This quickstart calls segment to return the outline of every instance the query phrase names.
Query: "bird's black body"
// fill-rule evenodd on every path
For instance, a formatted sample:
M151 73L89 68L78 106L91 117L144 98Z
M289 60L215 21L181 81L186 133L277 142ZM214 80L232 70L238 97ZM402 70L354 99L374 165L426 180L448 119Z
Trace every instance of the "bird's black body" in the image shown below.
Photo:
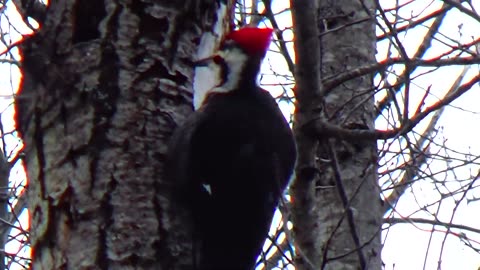
M236 88L224 93L210 93L199 110L194 113L175 133L171 142L167 167L169 174L182 187L193 216L194 236L195 270L252 270L268 232L275 209L292 173L296 155L295 145L290 127L270 94L256 85L255 80L256 72L250 72L253 74L240 81ZM255 65L259 65L259 59L253 59Z

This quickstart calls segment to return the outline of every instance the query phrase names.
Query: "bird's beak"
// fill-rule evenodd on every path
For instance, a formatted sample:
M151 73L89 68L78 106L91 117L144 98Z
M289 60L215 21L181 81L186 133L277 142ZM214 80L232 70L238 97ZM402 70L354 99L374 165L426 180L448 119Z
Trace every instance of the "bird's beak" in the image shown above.
M212 56L198 60L194 62L194 67L204 67L208 66L209 62L212 61L213 56Z

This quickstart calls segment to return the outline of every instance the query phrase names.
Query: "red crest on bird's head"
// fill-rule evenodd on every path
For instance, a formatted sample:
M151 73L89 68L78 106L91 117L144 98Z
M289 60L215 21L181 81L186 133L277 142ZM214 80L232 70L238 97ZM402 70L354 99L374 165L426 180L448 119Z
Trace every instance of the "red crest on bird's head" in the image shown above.
M234 31L233 31L226 36L225 40L232 40L235 42L244 50L249 54L265 54L269 46L271 39L273 29L267 28L262 28L247 27Z

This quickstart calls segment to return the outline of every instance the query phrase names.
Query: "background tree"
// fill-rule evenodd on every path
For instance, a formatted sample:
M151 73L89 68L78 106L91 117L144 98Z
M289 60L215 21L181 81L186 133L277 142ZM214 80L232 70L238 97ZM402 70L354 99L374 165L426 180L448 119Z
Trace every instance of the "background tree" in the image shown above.
M478 222L463 213L478 210L478 152L475 130L478 112L475 93L479 80L478 32L480 20L478 3L471 1L322 1L292 1L292 11L280 1L238 1L235 20L239 24L266 24L276 29L275 41L261 82L275 93L285 111L291 111L290 101L297 102L294 126L299 144L300 155L295 182L281 207L282 216L274 226L258 268L288 267L294 262L297 269L381 268L412 269L424 268L461 269L467 267L466 254L477 254L479 249ZM199 55L208 55L229 25L231 7L215 1L197 1L154 3L147 1L118 2L67 1L47 5L33 1L13 1L26 23L40 26L30 28L36 33L18 44L15 35L20 23L3 13L1 40L4 46L0 67L17 71L20 65L23 73L22 92L14 96L18 81L15 75L1 87L10 91L2 116L3 151L5 158L0 176L8 203L1 212L3 239L18 250L25 244L26 227L17 219L26 203L21 167L26 163L29 177L29 207L32 218L31 243L35 251L36 268L85 267L116 268L134 265L144 269L172 268L188 269L191 251L187 239L189 218L169 195L173 185L162 178L165 143L176 123L191 111L192 61ZM393 257L392 249L402 244L399 234L407 241L410 234L418 240L426 236L425 245L411 245L401 249L402 257ZM18 128L26 141L24 150L11 121L11 96L16 97ZM22 254L7 253L7 267L25 263ZM461 131L466 145L458 144L453 130ZM294 20L296 58L293 53L291 14ZM413 260L409 251L424 253L420 260ZM17 49L21 43L23 62L18 63ZM464 253L460 259L451 256L457 249ZM2 11L14 6L3 1ZM6 176L12 167L9 186ZM286 61L278 60L280 53Z
M381 267L378 260L378 243L372 233L377 218L383 216L383 241L391 253L409 254L408 248L403 248L401 253L395 248L400 240L395 234L410 232L414 230L394 231L391 226L403 222L430 234L432 240L424 245L414 245L415 252L408 256L398 254L396 260L384 255L383 260L387 268L411 269L444 267L451 261L456 263L451 269L459 268L458 260L443 258L447 235L454 235L470 249L470 255L478 252L474 221L461 218L471 226L452 222L459 208L472 207L476 197L475 192L478 167L475 161L478 154L451 149L445 141L440 141L438 125L445 109L453 108L454 101L471 90L479 80L478 69L470 69L471 65L480 63L476 48L478 44L478 32L470 30L478 26L478 16L472 3L407 1L403 3L356 1L320 1L317 8L306 2L292 1L296 47L295 91L297 99L297 121L302 115L306 135L297 143L307 146L299 151L306 158L305 169L315 163L319 172L315 181L305 181L302 192L295 191L298 182L292 185L293 205L292 209L294 241L301 261L307 261L305 268L338 269L349 269L371 263L370 268L377 269ZM374 17L377 28L377 63L369 63L368 22ZM366 188L368 172L378 166L379 188ZM458 32L453 35L447 27L440 29L441 23L454 16L458 19ZM372 138L377 141L378 160L369 163L368 143ZM321 89L318 94L312 93L302 101L300 88L309 89ZM268 4L265 13L273 25L279 22L272 14L276 13ZM281 45L286 40L280 38L280 50L286 58L287 67L290 58ZM289 72L273 71L279 76L292 77L293 69ZM316 21L319 28L305 30L303 38L300 28L314 26ZM412 260L422 249L425 254L423 259ZM307 15L309 10L318 10L313 19ZM368 122L369 116L375 119L375 130ZM368 75L375 75L374 85L369 84ZM411 199L409 204L398 200L402 197ZM463 70L449 68L453 65L464 66ZM284 27L282 34L289 35L290 28ZM318 142L317 155L311 150ZM406 246L419 241L413 237ZM319 58L313 48L321 48ZM451 72L446 76L443 72L447 67ZM381 198L381 205L376 205L376 198ZM457 120L465 118L466 110ZM298 171L297 167L297 181L302 179ZM320 100L317 104L311 105L312 100ZM440 216L446 217L447 222L441 221ZM367 231L370 238L360 234ZM318 42L312 36L319 36ZM372 97L376 100L373 108ZM426 197L421 202L419 196ZM301 15L294 19L297 12Z

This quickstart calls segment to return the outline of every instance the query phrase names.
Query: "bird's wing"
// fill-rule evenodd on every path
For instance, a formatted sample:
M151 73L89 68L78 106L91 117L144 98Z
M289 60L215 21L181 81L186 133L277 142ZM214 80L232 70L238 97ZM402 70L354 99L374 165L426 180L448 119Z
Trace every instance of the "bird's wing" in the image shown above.
M185 188L187 188L192 177L192 169L191 171L192 164L191 149L192 137L196 131L197 127L204 121L204 113L201 111L197 111L190 115L184 123L175 130L169 142L167 155L167 159L165 163L165 171L167 179L172 182L172 184L180 193L175 195L184 195Z

